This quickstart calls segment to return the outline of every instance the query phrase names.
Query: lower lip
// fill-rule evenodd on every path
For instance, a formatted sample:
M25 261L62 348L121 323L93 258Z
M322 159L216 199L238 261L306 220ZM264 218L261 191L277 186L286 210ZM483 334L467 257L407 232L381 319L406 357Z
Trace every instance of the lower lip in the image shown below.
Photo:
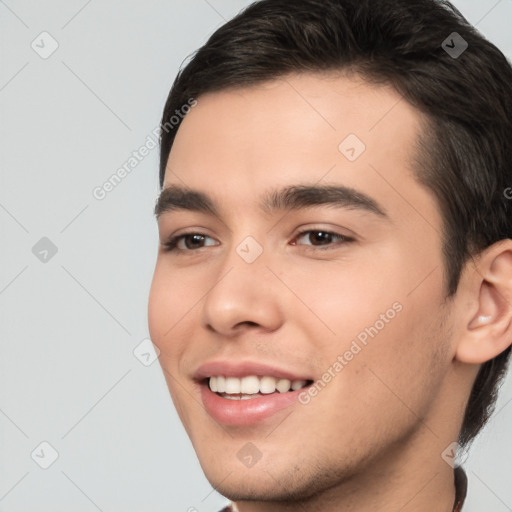
M201 383L201 393L202 401L209 415L218 422L226 425L243 426L253 425L263 421L279 411L298 403L298 396L304 389L282 393L276 392L271 394L258 396L258 398L254 398L243 400L236 400L223 398L211 391L207 384Z

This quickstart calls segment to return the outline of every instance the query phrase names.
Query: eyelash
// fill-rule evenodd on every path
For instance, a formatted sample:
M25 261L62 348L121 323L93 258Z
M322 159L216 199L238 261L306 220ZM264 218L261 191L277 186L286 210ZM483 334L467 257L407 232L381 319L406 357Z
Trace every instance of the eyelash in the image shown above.
M161 245L164 247L164 252L175 252L177 253L194 252L207 247L201 247L197 249L181 249L176 246L181 240L191 236L198 235L205 238L213 238L199 232L188 232L190 233L185 233L172 237ZM341 244L351 243L355 241L355 239L335 232L327 231L323 229L309 229L299 232L294 238L294 240L300 239L305 235L312 233L322 233L333 237L339 239ZM328 250L333 248L337 244L331 243L324 246L305 245L306 247L310 247L314 250ZM292 244L297 246L297 243Z

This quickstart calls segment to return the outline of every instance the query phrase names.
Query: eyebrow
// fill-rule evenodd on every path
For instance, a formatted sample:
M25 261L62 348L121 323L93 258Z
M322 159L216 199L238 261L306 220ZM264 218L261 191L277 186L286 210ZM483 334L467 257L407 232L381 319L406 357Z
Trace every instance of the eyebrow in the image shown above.
M316 206L327 206L339 208L361 210L386 219L385 209L371 197L350 187L326 185L294 185L268 192L264 196L259 206L262 211L269 214L280 211L300 210ZM218 207L212 198L203 192L178 185L171 185L162 191L156 202L154 213L158 217L167 212L183 210L209 214L220 218L220 213Z

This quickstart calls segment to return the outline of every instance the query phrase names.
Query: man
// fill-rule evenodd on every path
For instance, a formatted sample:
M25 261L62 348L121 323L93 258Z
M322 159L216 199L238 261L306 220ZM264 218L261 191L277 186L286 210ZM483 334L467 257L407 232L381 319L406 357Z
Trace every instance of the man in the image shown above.
M286 511L462 511L466 488L466 474L455 463L455 449L467 447L489 417L509 357L512 340L512 211L509 191L512 183L512 69L500 51L475 31L449 3L433 0L265 0L255 3L219 29L182 70L173 85L163 114L160 175L162 191L155 209L161 241L149 302L149 328L175 405L209 482L241 512Z

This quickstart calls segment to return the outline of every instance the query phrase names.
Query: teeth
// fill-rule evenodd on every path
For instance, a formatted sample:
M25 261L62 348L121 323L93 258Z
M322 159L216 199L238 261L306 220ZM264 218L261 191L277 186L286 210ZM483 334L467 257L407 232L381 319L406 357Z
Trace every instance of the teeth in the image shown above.
M281 379L277 381L276 386L277 391L281 393L288 392L290 389L291 385L291 381L287 379Z
M225 381L225 392L229 394L239 394L240 392L240 386L241 384L240 379L232 377L227 377Z
M272 393L276 391L276 384L277 382L275 378L271 377L262 377L260 381L260 392L263 394L268 394Z
M235 397L224 397L232 399L250 399L251 395L264 394L270 394L277 391L281 393L298 390L306 386L307 380L297 380L291 381L288 379L279 379L269 376L247 376L240 379L235 377L213 376L209 378L209 386L212 391L218 393L225 393L231 395L238 395Z
M294 391L298 390L306 386L306 381L302 380L296 380L291 383L291 389Z
M260 382L258 377L253 376L242 377L240 387L240 392L246 394L255 394L259 392L260 388Z
M225 377L221 376L217 376L219 377L216 377L216 383L217 391L218 393L222 393L226 391Z
M224 395L223 397L227 399L234 400L245 400L249 399L254 398L254 395L242 394L237 394L232 396L228 395Z

